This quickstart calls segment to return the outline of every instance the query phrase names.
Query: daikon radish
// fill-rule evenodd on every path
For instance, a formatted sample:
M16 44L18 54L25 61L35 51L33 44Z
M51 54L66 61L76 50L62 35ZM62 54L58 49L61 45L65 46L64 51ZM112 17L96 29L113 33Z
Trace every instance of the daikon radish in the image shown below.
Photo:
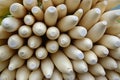
M116 23L111 26L107 28L106 32L107 34L116 35L120 34L120 23Z
M29 14L27 14L24 18L24 23L27 25L33 25L34 24L35 20L34 16L33 16Z
M79 20L77 16L73 15L69 15L64 17L58 21L57 25L61 32L65 32L73 28L77 25L78 21Z
M0 72L2 72L6 67L7 69L7 67L9 64L9 60L4 60L6 61L0 61Z
M42 80L43 79L43 75L40 69L39 69L32 71L29 76L29 80Z
M76 12L75 11L73 15L77 16L79 20L77 21L80 21L83 15L83 11L84 12L82 8L78 9Z
M104 76L97 76L99 77L95 77L95 80L109 80Z
M80 60L84 58L84 55L82 51L77 48L73 45L71 45L63 49L64 52L67 56L68 57L71 59L76 60Z
M90 10L83 16L83 17L79 23L79 25L84 26L87 30L91 28L99 19L101 14L101 10L98 8L94 8ZM85 6L86 6L86 5L85 4Z
M114 71L112 71L106 70L106 77L110 80L120 80L120 77L118 73Z
M54 64L53 63L49 57L46 58L41 61L41 69L45 77L46 78L50 79L52 77L54 68Z
M16 76L16 80L28 80L29 79L30 71L26 66L24 66L20 67L18 70L17 68Z
M31 70L35 70L39 68L40 64L40 62L37 58L33 56L34 57L29 58L27 61L27 68Z
M98 59L96 55L93 51L86 51L85 53L84 51L84 56L85 56L84 60L89 64L91 65L95 65L98 61Z
M55 26L56 23L58 18L58 13L56 7L52 6L51 6L47 8L44 14L44 20L47 26Z
M62 73L63 79L66 80L75 80L76 75L75 72L71 72L73 73Z
M67 14L67 6L65 4L61 4L56 7L58 12L58 19L60 19L66 16ZM62 0L58 0L60 1L62 1ZM59 1L57 0L55 0L57 1Z
M94 6L94 8L98 8L102 11L100 12L103 13L105 11L108 4L108 0L104 0L99 2Z
M84 38L87 34L87 32L86 28L85 28L81 26L77 26L73 28L72 28L68 33L71 38L74 39L80 39Z
M33 25L32 29L34 34L38 36L42 36L46 33L47 27L43 22L37 22Z
M105 34L107 35L103 35L103 36L99 41L98 43L105 46L110 49L114 49L120 47L120 39L117 37L113 35L111 35Z
M21 20L14 17L7 17L3 19L1 23L2 26L5 31L9 32L13 32L17 31L17 30L22 24Z
M42 38L34 35L30 37L29 36L28 42L28 46L33 49L35 49L39 47L42 43Z
M99 59L99 62L105 69L112 70L116 69L118 67L117 63L113 58L109 57L104 57L106 58Z
M58 39L58 43L60 47L68 47L70 45L71 41L70 37L66 34L61 34Z
M58 51L59 47L58 43L56 42L58 41L48 41L46 44L46 48L49 53L56 53Z
M33 50L27 46L22 46L18 51L18 53L19 57L23 59L27 59L31 57L33 54Z
M18 3L13 3L10 7L9 12L10 10L11 15L17 18L23 18L26 14L27 12L25 8L22 4Z
M3 70L3 71L0 76L0 79L3 80L15 80L16 71L14 70L15 71L11 71L7 69Z
M93 74L95 76L105 76L106 74L105 70L104 69L101 64L98 63L94 65L89 65L89 72Z
M52 0L53 4L56 6L64 3L65 0Z
M37 0L23 0L23 4L26 9L30 11L32 8L33 7L38 5L38 4Z
M10 60L8 68L11 72L12 71L18 68L20 68L24 63L26 61L21 58L20 58L17 54L13 56Z
M116 59L120 60L120 47L112 50L110 50L110 56L114 58L115 59Z
M75 13L73 12L76 11L80 4L81 0L65 0L65 5L67 6L67 10L69 14Z
M53 26L54 27L49 27L47 30L46 35L48 39L53 40L57 39L59 37L60 33L59 29L58 28Z
M63 73L68 73L68 74L73 72L73 69L72 64L68 58L67 56L66 58L66 56L63 52L59 50L59 52L58 50L55 54L51 54L51 58L53 62L59 71Z
M52 76L50 79L51 80L63 80L62 74L56 69L54 69Z
M93 45L92 41L88 38L84 38L79 40L74 40L73 44L78 48L83 51L87 51L91 49L93 46Z
M52 0L42 0L43 11L44 10L45 11L48 7L53 6L53 4Z
M88 67L87 63L83 60L72 60L72 64L74 69L77 73L83 73L88 72Z
M35 52L36 57L39 59L45 59L48 55L48 53L45 47L39 47Z
M89 31L88 29L87 37L91 39L93 42L97 42L104 34L106 30L107 25L107 21L101 21L97 23L91 28L90 29Z
M90 73L88 72L80 74L77 75L79 80L89 80L87 79L91 80L95 80L94 76Z
M34 16L38 21L42 21L44 17L44 15L43 11L40 7L36 6L33 6L35 7L32 7L31 11Z
M12 33L5 31L5 30L1 25L0 28L0 40L4 39L8 39L12 34Z
M117 60L117 64L118 66L115 70L116 72L120 73L120 61Z
M23 46L24 42L23 38L22 38L17 34L13 34L15 35L10 36L8 40L8 46L13 49L18 49Z
M79 8L82 8L84 12L85 13L90 10L90 9L92 6L92 1L94 0L82 0L81 4L80 4Z
M30 26L24 25L20 27L18 31L18 33L21 37L26 38L30 37L32 34L32 30Z
M7 60L14 55L15 51L12 49L8 47L10 46L6 45L2 45L1 47L0 45L0 61L6 61Z
M108 23L108 27L113 25L116 20L120 15L120 10L118 9L119 10L114 10L108 11L103 14L102 13L101 20L106 20Z
M98 57L102 57L100 58L108 56L109 52L109 51L105 46L101 45L94 45L94 48L93 46L92 50L97 56Z

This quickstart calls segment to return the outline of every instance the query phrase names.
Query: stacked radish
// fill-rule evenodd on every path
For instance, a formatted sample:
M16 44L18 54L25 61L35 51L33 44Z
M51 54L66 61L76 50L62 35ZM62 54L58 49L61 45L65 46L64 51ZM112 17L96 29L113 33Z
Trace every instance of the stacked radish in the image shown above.
M120 4L120 0L43 0L39 1L35 0L23 0L23 4L18 3L14 3L11 5L9 10L11 15L3 19L0 28L0 80L64 80L104 80L120 80L120 25L117 21L120 16L120 9L108 11L117 4ZM38 4L41 3L41 5Z

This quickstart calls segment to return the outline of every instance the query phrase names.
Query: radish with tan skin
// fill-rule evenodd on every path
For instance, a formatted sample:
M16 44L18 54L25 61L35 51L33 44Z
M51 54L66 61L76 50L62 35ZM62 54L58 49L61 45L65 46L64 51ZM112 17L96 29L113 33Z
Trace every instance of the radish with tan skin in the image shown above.
M77 16L79 20L80 21L83 15L83 11L84 12L82 8L78 9L76 12L75 11L73 15Z
M1 23L4 30L8 32L14 32L18 30L18 28L22 25L22 21L21 20L14 17L7 17L3 19Z
M67 6L65 4L61 4L56 7L58 12L58 19L60 19L66 16L67 14ZM58 0L56 0L56 1L57 1ZM61 1L62 1L63 0L61 0Z
M39 47L42 43L42 38L37 36L31 36L28 40L28 46L33 49L35 49Z
M49 57L45 58L45 59L41 61L41 69L43 73L45 76L45 78L50 79L52 76L54 68L54 64L53 63Z
M38 5L38 4L37 0L23 0L23 4L24 6L27 10L31 10L32 8L33 7Z
M101 65L97 63L98 64L93 65L89 65L89 72L93 74L95 76L105 76L106 74L106 73L103 67L101 66L103 65Z
M46 33L47 27L44 23L40 22L36 22L33 26L32 29L33 33L38 36L42 36Z
M44 14L42 10L42 9L37 6L33 6L35 7L32 7L31 11L34 16L38 21L42 21L43 20L43 16Z
M119 23L120 17L120 9L115 10L111 9L119 4L120 4L120 0L18 0L0 0L0 40L0 80L58 80L98 80L119 80L120 70L120 61L119 63L120 57L120 21ZM9 15L6 15L6 13L9 13ZM1 16L5 14L6 16Z
M18 50L18 54L20 58L24 59L28 59L33 55L34 51L30 48L27 46L23 46Z
M43 8L44 12L48 7L53 6L53 4L52 0L42 0Z
M25 60L20 58L17 54L13 56L10 60L10 62L8 68L11 72L12 71L18 68L19 68L24 64ZM19 62L19 63L18 64L18 62Z
M0 27L0 39L1 41L0 42L2 42L2 40L9 38L12 34L12 33L5 31L5 30L1 25Z
M67 56L68 57L71 59L76 60L80 60L84 59L84 55L82 51L81 51L73 45L69 45L68 47L64 48L63 52L64 50L64 52Z
M35 54L38 59L43 59L47 58L48 54L48 52L45 47L40 47L36 50Z
M15 51L12 49L8 47L10 46L6 45L2 45L1 47L0 45L0 53L1 57L0 55L0 61L6 61L7 60L15 54Z
M94 0L85 0L81 1L81 3L79 7L80 8L82 8L84 12L85 13L90 10L90 9L92 6L92 2L94 2ZM86 5L87 5L87 6L86 7Z
M90 73L88 72L81 74L77 74L79 80L89 80L87 79L91 80L95 80L94 76Z
M13 3L10 7L10 12L14 17L19 18L23 18L27 13L26 8L21 4L17 3Z
M105 10L108 4L108 1L104 0L99 2L93 7L98 8L102 11L101 12L102 14Z
M5 60L7 61L0 61L0 72L2 72L6 67L7 69L7 67L9 64L9 60Z
M107 80L107 77L103 76L99 76L94 78L97 80Z
M87 63L83 60L72 60L72 64L74 69L77 73L83 73L88 72L88 67Z
M8 46L13 49L18 49L23 46L24 42L23 38L22 38L17 34L10 36L8 40Z
M94 45L94 47L92 49L93 53L94 51L97 56L98 57L103 58L101 57L105 57L109 55L109 51L108 48L104 47L106 46L100 45Z
M16 79L19 80L25 80L29 79L30 71L26 66L23 66L19 68L16 72Z
M51 55L51 58L53 62L59 71L63 73L72 73L73 72L73 68L71 63L67 56L65 56L65 54L61 51L57 51L56 53ZM63 64L63 62L64 62L64 63Z
M31 36L32 34L32 30L30 26L24 25L20 27L18 31L18 34L23 38L27 38Z
M58 51L59 47L58 43L56 42L58 41L53 41L55 40L51 41L53 40L49 41L46 43L46 48L49 53L56 53Z
M0 76L0 79L2 80L6 80L4 79L9 80L14 80L16 76L16 70L12 71L11 71L6 68L7 69L4 69Z
M42 80L43 79L43 75L40 69L38 69L33 71L32 71L29 76L29 80L34 80L34 79L38 80Z
M58 16L58 13L56 7L52 6L51 6L47 8L45 12L44 19L47 26L54 26L56 24Z
M63 79L68 80L75 80L76 75L75 72L71 72L73 73L62 73Z
M60 4L63 4L65 0L52 0L54 5L56 5L56 6Z
M55 79L59 80L63 80L62 74L56 69L54 69L53 74L50 80L57 80Z
M58 39L58 43L60 47L68 47L70 45L71 41L70 36L66 34L61 34Z
M35 19L34 16L28 14L28 16L27 14L24 18L24 23L27 25L31 25L29 26L33 25L34 21L35 23Z
M27 62L27 68L30 70L34 70L38 69L40 65L40 61L35 57L32 57L28 59Z

